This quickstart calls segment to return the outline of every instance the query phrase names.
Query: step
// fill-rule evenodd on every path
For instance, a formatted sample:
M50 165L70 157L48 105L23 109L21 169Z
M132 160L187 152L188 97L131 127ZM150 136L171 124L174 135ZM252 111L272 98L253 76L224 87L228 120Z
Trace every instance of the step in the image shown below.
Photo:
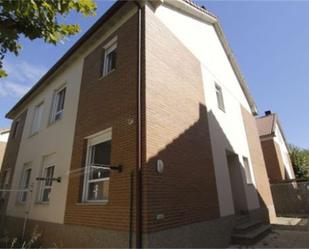
M257 227L253 230L248 231L241 233L233 233L232 236L232 241L233 243L246 244L250 244L255 242L262 237L268 233L271 229L271 225L267 224L265 225L261 225Z
M238 215L240 216L236 216L236 223L238 224L250 221L250 216L248 215Z
M262 224L261 223L260 221L250 221L248 222L243 223L236 225L236 227L234 229L235 232L240 232L253 230L256 227Z

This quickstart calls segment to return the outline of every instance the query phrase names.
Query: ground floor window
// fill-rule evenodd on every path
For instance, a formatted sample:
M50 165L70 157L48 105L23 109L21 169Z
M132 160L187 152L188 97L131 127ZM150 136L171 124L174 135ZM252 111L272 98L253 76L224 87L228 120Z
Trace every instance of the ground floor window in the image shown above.
M21 186L20 186L22 191L20 192L19 199L20 202L26 202L27 200L28 195L29 187L31 176L31 170L30 165L26 164L24 168L23 173L21 179Z
M110 171L109 167L111 163L111 141L112 143L111 130L109 129L96 135L92 136L87 139L87 152L85 169L84 182L83 201L88 202L94 202L107 201L109 193L109 187Z

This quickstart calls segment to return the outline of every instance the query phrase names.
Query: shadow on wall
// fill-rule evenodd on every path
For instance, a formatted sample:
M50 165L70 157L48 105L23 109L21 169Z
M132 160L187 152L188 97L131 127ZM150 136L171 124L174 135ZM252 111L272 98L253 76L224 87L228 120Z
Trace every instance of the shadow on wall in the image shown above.
M205 105L199 103L199 119L170 143L165 145L156 155L150 158L143 170L144 180L144 218L143 231L147 233L159 231L169 228L175 228L199 222L208 221L220 218L220 214L215 176L215 172L210 137L209 124L208 120L212 119L221 137L226 155L226 160L229 164L232 181L218 183L228 186L230 183L233 191L235 212L238 214L243 214L248 213L248 207L245 192L245 175L244 168L216 118L212 112L207 112ZM175 239L169 234L170 238L162 244L150 245L153 247L163 246L186 247L199 247L204 245L199 243L205 239L205 245L212 247L227 246L235 222L233 218L229 223L214 224L213 226L205 226L200 233L186 230L186 233ZM160 158L164 163L164 168L163 173L157 172L157 163ZM256 192L260 202L260 207L266 207L257 189L252 185ZM269 221L266 213L265 221ZM189 244L181 244L190 241ZM175 125L178 121L174 119Z
M307 179L306 181L288 180L289 181L284 181L273 183L271 185L271 189L273 197L276 212L278 216L295 217L309 217L309 182Z

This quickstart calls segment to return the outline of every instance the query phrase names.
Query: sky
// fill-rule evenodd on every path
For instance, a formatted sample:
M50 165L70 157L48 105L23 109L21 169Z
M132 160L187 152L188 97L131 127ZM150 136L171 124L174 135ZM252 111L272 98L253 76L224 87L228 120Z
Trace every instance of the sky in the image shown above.
M211 1L195 1L207 8L218 17L226 36L257 105L260 116L267 110L277 112L288 142L304 148L309 148L309 117L307 109L309 104L309 1L235 1L231 0L223 1ZM18 57L8 54L4 61L5 68L10 76L0 80L0 128L9 127L12 122L4 117L10 109L37 81L77 40L114 2L101 0L97 2L98 7L96 16L86 18L75 13L70 14L66 21L79 24L82 31L77 35L56 46L45 44L42 40L29 41L25 39L20 39L23 49Z

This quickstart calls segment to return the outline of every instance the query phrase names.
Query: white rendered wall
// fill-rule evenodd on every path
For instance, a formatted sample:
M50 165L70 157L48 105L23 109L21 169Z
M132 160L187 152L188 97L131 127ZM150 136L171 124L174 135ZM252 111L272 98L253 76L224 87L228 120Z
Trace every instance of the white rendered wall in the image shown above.
M252 175L253 173L246 134L241 111L241 106L245 108L248 112L251 112L249 105L237 79L224 50L213 26L181 13L169 7L161 5L155 12L155 14L193 54L201 62L201 70L203 74L205 101L208 111L211 139L219 201L221 216L229 215L234 213L234 209L230 184L229 173L226 156L226 150L232 151L238 155L243 166L243 155L249 159ZM243 173L245 191L249 210L259 208L258 197L255 188L255 181L253 175L253 184L250 185L245 183L245 176ZM221 86L223 91L226 112L221 111L217 106L215 86L215 82Z
M0 142L7 142L9 137L9 130L8 132L4 132L0 134Z
M284 165L285 169L287 173L288 179L295 179L295 177L292 165L290 160L289 155L288 149L284 140L280 129L276 123L275 130L275 134L274 141L279 144L280 151L281 155Z
M28 112L24 128L14 173L12 186L17 189L20 185L21 175L25 163L31 162L32 166L31 181L34 185L33 200L29 202L31 205L29 218L49 222L60 223L64 223L64 216L68 184L68 180L71 163L71 157L74 137L76 117L77 115L79 95L84 58L136 13L136 7L119 18L108 27L108 24L104 26L105 30L103 34L96 38L94 42L89 42L83 51L75 52L75 57L69 61L67 66L62 66L62 71L57 73L50 83L31 100L24 109L28 109ZM39 190L39 183L34 179L41 175L43 159L43 157L54 154L52 157L56 164L54 177L62 176L61 184L54 181L49 204L36 203ZM55 90L62 86L65 83L67 87L63 118L52 125L48 124L50 116L53 95ZM39 133L29 138L31 125L33 118L34 107L42 101L44 101L43 117ZM17 201L18 195L13 193L10 197L7 212L9 216L24 217L27 205L21 204Z
M12 186L14 188L19 188L23 168L25 163L31 163L32 169L30 182L34 187L33 198L31 201L28 195L28 205L19 203L17 193L11 193L8 206L7 214L11 216L23 217L27 208L31 203L30 214L30 219L41 220L58 223L63 223L66 198L71 157L79 95L83 60L79 59L73 63L60 74L52 80L50 84L34 98L31 101L28 105L28 111L23 132L16 164L15 169ZM54 182L52 188L50 200L49 204L44 204L38 203L38 194L41 183L35 180L36 177L41 176L43 157L51 154L55 154L55 168L54 177L62 176L61 183ZM49 124L50 114L54 91L64 84L67 86L64 110L64 114L62 118L53 124ZM44 100L42 120L40 129L38 133L30 137L30 132L35 106Z

